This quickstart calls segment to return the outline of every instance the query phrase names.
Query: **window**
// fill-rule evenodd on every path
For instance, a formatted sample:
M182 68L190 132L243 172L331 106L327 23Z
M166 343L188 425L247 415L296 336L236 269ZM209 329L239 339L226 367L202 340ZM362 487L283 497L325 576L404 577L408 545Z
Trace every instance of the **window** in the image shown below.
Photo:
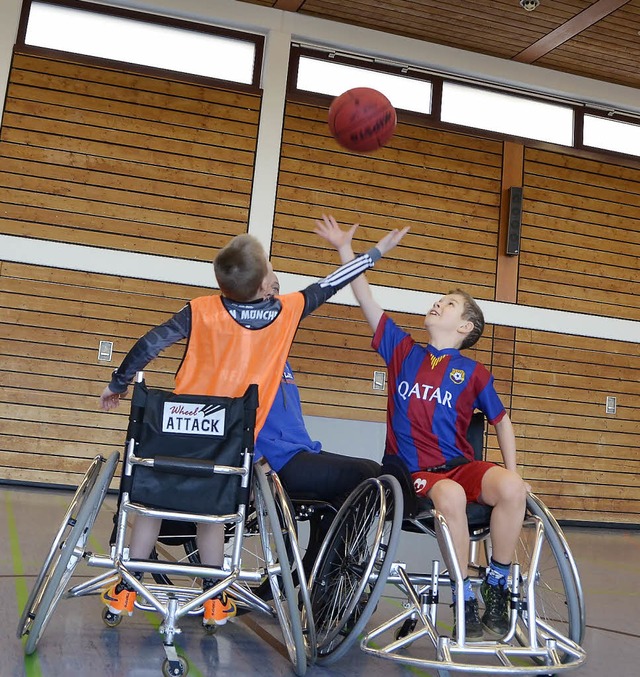
M534 99L445 81L443 84L441 121L522 137L570 146L573 144L574 110L571 106L560 105Z
M256 66L257 36L231 36L216 34L204 26L182 24L170 25L119 14L108 14L98 8L88 10L42 2L32 2L30 9L24 41L27 45L59 50L195 75L247 84L256 84Z
M609 117L603 117L585 114L584 119L583 141L584 145L632 155L640 156L640 124L627 121L614 120Z
M298 89L335 96L355 87L370 87L383 93L390 101L395 108L427 114L431 113L432 86L431 82L402 75L379 71L332 61L325 58L314 58L302 55L299 59L297 85Z

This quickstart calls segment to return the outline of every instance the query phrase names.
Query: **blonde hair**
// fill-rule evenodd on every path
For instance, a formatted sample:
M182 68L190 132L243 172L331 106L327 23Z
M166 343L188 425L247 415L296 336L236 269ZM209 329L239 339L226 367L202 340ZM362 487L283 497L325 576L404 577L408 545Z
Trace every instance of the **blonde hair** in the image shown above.
M248 234L243 234L235 237L218 253L213 262L216 279L223 295L234 301L244 302L256 299L263 281L268 272L267 257L263 247L257 238Z

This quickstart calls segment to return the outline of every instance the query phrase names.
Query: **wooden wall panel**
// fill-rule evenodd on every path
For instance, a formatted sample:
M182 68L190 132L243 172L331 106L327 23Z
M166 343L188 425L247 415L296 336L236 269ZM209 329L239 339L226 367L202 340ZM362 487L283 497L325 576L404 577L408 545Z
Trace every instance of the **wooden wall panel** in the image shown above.
M343 152L327 132L327 108L290 102L286 110L271 259L277 269L320 277L326 275L337 260L337 255L324 246L312 232L313 219L324 212L333 213L340 222L362 224L355 238L355 248L364 249L376 242L390 227L410 225L412 229L399 249L391 253L368 277L375 284L440 293L460 284L478 298L494 298L502 155L502 143L401 123L389 146L369 156Z
M0 366L3 376L0 388L0 479L76 486L94 455L123 448L129 400L113 413L98 411L98 397L114 370L137 338L181 308L185 301L207 292L201 288L3 262L0 268L0 302L4 309L0 329ZM382 361L370 347L371 334L358 309L328 303L302 322L291 352L291 363L298 377L305 413L331 417L385 421L386 393L371 390L372 370L385 368ZM151 386L170 389L184 350L184 344L175 344L146 369L147 380ZM394 318L420 341L426 340L420 315L394 314ZM99 340L114 342L113 362L99 362L97 358ZM491 328L472 355L486 362L490 359Z
M76 63L16 54L11 72L0 142L0 227L3 233L198 260L210 260L212 250L220 247L220 238L246 232L260 104L260 96Z
M640 257L640 199L640 169L552 152L527 148L525 155L524 202L518 298L519 303L563 310L640 320L640 279L638 272Z
M0 144L1 226L6 233L208 260L222 238L246 230L259 98L94 67L17 55ZM356 248L365 249L393 225L412 225L405 243L368 275L373 284L440 293L460 284L481 300L496 299L496 266L503 166L502 143L402 122L391 144L371 157L341 151L326 130L326 108L298 103L287 104L272 248L275 269L321 278L337 266L337 257L312 233L313 219L326 210L343 222L362 222ZM0 370L0 479L75 485L96 452L107 453L123 444L127 405L111 415L97 411L97 398L111 372L138 337L206 289L4 262L0 263ZM523 474L560 518L638 523L638 453L639 357L637 345L489 325L479 345L468 354L491 368L501 397L512 413ZM639 320L637 268L638 254L638 169L537 149L525 148L525 205L518 285L518 303ZM372 373L385 367L370 347L371 333L358 308L328 304L302 322L291 352L306 414L369 421L385 420L386 392L372 391ZM146 370L151 385L170 388L184 348L175 345ZM423 314L392 313L397 321L424 344ZM115 341L113 363L96 361L100 339ZM605 395L618 396L618 415L604 415ZM499 458L495 436L488 435L488 457Z
M128 399L116 412L105 413L98 410L98 397L116 367L137 338L181 308L186 300L206 293L200 288L2 262L0 269L0 300L3 310L0 326L0 369L3 375L0 390L0 478L4 479L76 485L95 455L123 448L128 411ZM151 386L170 388L185 346L178 344L165 351L146 371ZM99 340L114 341L113 361L108 363L97 361Z
M637 413L640 408L640 355L637 344L518 329L516 333L516 348L513 384L512 416L518 440L519 462L523 475L558 518L610 522L637 522L640 511L640 457L638 453L639 426ZM617 397L617 414L605 414L605 400L608 395Z

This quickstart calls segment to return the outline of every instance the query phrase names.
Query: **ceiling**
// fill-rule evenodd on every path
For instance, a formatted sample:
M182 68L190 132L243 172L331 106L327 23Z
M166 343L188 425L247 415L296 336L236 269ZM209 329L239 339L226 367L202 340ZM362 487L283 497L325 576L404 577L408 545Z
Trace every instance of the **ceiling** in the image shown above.
M384 0L243 0L250 3L359 26L502 58L531 64L568 73L640 89L640 0L540 0L539 6L530 12L521 7L518 0Z

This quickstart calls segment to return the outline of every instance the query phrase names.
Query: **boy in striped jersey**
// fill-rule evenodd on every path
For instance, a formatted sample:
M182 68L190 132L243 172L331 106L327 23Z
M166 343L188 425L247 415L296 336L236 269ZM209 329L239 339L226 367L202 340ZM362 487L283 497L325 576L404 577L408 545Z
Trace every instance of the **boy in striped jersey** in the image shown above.
M364 274L352 282L352 289L374 334L372 345L388 366L388 392L386 453L399 456L412 474L416 494L430 498L449 526L464 580L466 638L482 638L483 628L493 635L504 636L508 629L508 598L507 579L524 517L527 487L516 471L516 449L513 428L493 384L493 378L485 367L461 354L460 350L474 346L485 328L482 311L470 295L460 290L451 291L434 304L425 317L424 324L430 335L430 345L420 346L390 318L373 298ZM480 502L493 507L491 521L492 557L481 591L486 610L480 621L477 601L467 574L469 535L466 514L466 502ZM495 428L505 467L476 459L466 435L474 409L480 409ZM316 222L316 232L337 248L343 262L353 260L351 241L357 225L343 231L332 217Z
M240 398L250 384L257 383L259 390L259 406L256 417L256 435L260 432L277 392L289 350L300 321L368 268L398 243L408 229L390 232L367 252L353 259L325 278L298 292L277 296L271 294L273 271L263 247L256 238L248 234L236 236L219 252L214 261L214 270L221 293L195 298L165 323L151 330L138 340L112 375L111 381L100 396L100 407L106 412L118 406L120 397L124 396L134 376L163 350L178 341L187 339L185 354L175 378L175 393ZM148 559L157 539L161 520L139 515L134 522L129 550L131 559ZM198 542L202 564L218 567L223 563L224 536L222 524L198 524ZM124 580L102 593L103 600L112 614L132 613L136 594ZM236 614L235 602L224 594L205 602L203 624L220 626ZM214 581L204 580L204 589L212 588Z

